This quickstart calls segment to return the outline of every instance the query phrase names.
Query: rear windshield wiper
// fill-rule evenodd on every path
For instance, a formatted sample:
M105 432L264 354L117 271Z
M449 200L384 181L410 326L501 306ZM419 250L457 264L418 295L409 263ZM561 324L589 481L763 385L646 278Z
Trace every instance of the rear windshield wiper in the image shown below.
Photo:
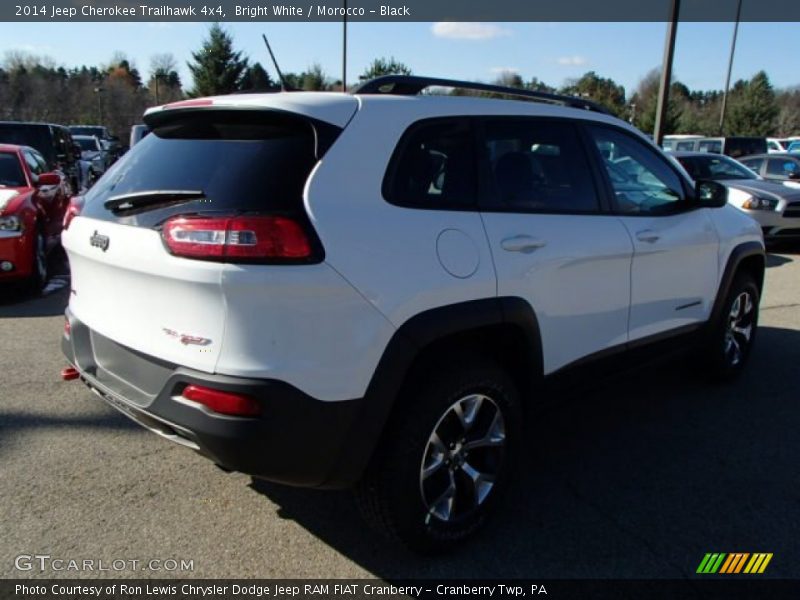
M116 214L124 214L128 215L191 201L198 199L205 198L205 193L200 190L146 190L113 196L104 202L104 207Z

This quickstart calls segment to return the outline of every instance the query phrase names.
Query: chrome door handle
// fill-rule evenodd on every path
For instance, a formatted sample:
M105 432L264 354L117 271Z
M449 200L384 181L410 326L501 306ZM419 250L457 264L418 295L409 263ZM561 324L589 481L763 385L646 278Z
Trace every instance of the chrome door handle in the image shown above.
M660 239L660 235L652 230L647 229L637 232L636 236L639 241L650 243L654 243Z
M546 246L546 241L526 235L519 235L503 239L500 246L505 250L511 252L515 252L530 253L542 247Z

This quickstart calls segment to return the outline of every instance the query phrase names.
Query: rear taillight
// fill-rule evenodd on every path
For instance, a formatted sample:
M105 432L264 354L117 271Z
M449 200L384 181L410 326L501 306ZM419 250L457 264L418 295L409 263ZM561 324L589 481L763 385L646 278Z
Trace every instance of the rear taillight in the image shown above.
M82 209L84 202L83 196L73 196L71 199L64 215L63 224L63 229L67 230L72 220L79 215Z
M258 416L261 412L261 406L257 401L248 395L222 391L195 385L189 385L182 391L182 398L200 404L214 412L227 415L247 417Z
M239 217L178 217L168 220L164 225L162 234L169 251L174 255L191 258L236 262L307 261L313 254L312 243L303 226L294 219L281 216L243 216Z

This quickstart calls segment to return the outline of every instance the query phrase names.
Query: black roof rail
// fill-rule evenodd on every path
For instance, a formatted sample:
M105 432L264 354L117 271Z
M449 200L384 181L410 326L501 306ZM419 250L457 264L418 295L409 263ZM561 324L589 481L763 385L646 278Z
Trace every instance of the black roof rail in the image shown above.
M589 110L611 115L610 111L598 103L578 97L477 82L472 82L420 76L386 75L369 80L352 90L352 94L385 95L415 95L430 87L446 87L480 91L501 94Z

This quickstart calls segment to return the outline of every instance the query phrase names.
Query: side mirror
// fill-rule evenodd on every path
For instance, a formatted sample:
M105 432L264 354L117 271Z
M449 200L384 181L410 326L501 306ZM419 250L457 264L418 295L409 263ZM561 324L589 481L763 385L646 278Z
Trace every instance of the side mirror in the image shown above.
M80 145L76 143L71 146L73 147L72 148L73 154L76 159L80 159L80 158L82 154L82 149Z
M697 180L695 187L695 198L697 203L703 207L716 208L726 206L728 197L728 188L719 182L711 180Z
M788 174L788 179L791 180L800 180L800 171L793 171Z
M61 181L61 177L57 173L53 172L49 172L47 173L43 173L38 176L37 183L36 181L37 186L55 186L60 185Z

